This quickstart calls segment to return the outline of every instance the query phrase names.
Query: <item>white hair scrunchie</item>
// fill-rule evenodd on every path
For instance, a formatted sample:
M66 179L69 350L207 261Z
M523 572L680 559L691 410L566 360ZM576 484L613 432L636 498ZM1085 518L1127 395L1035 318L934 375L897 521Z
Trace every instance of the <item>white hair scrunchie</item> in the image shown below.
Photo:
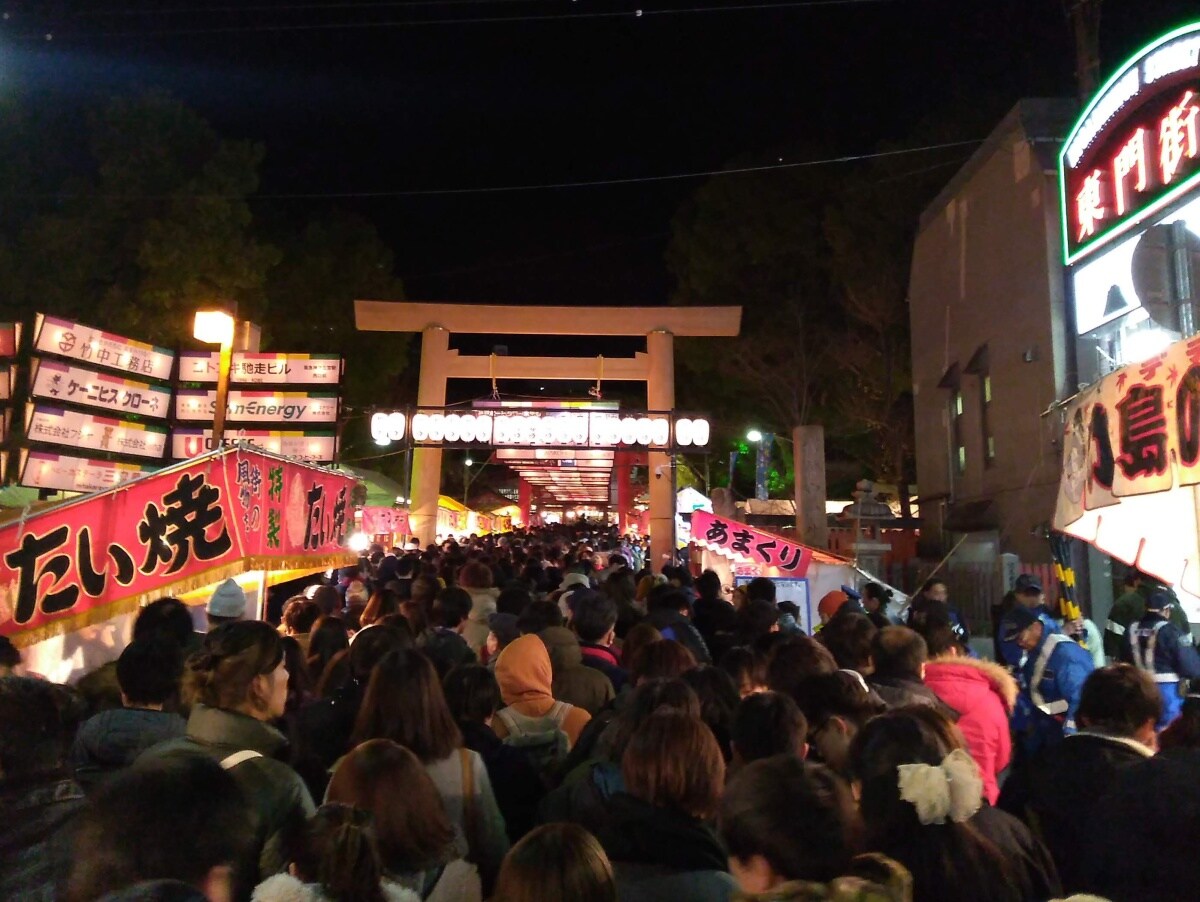
M898 782L900 798L912 804L916 809L919 820L923 825L944 824L948 816L952 822L960 823L970 819L980 808L982 803L983 783L976 764L965 750L957 749L946 756L941 765L909 764L898 766Z

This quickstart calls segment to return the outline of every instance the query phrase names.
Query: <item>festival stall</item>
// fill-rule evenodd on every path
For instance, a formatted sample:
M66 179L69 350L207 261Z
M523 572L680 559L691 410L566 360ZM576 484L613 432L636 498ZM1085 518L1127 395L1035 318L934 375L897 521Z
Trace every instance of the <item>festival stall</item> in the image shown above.
M744 523L697 509L691 513L691 541L704 550L703 567L713 569L723 576L728 573L733 584L741 585L758 576L771 578L777 585L777 601L793 600L800 609L799 624L810 635L817 623L816 606L825 593L857 584L861 574L852 561L824 551L806 546Z
M1149 360L1121 368L1080 392L1066 407L1063 468L1054 523L1055 529L1086 541L1107 554L1173 586L1190 621L1200 621L1200 540L1197 529L1200 476L1200 339L1183 339Z
M359 510L359 529L373 541L389 547L402 547L412 534L408 509L390 506L366 505Z
M204 590L231 576L256 587L261 600L267 586L308 573L354 563L357 557L343 546L351 522L350 497L355 481L346 475L278 456L244 444L189 460L118 486L14 518L0 527L0 632L23 649L30 669L61 682L114 658L127 641L131 617L140 606L161 597L189 593L197 605L208 598Z

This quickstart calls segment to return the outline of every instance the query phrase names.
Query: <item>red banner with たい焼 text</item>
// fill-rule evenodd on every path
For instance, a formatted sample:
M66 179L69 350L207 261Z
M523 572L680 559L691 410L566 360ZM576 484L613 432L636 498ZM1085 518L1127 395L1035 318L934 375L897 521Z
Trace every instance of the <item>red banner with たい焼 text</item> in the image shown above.
M215 453L0 526L0 632L23 646L123 613L159 596L189 591L246 571L335 566L354 562L355 556L343 546L351 516L350 497L355 481L345 475L241 447Z

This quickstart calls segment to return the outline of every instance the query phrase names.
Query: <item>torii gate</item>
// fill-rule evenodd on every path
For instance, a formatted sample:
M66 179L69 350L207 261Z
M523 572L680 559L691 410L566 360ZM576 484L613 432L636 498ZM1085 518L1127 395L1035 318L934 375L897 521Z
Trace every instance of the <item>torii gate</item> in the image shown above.
M629 358L604 359L605 380L646 382L649 411L671 411L675 405L673 337L736 337L740 332L741 307L551 307L421 303L355 300L356 327L363 331L420 332L422 340L417 406L433 408L445 407L447 379L504 379L555 380L592 379L596 374L596 358L463 356L448 347L451 334L587 336L646 336L647 350ZM440 448L419 447L414 451L410 523L415 534L426 544L434 541L443 454ZM675 503L671 479L650 479L651 559L657 568L671 552ZM649 455L649 468L670 471L670 454L653 450Z

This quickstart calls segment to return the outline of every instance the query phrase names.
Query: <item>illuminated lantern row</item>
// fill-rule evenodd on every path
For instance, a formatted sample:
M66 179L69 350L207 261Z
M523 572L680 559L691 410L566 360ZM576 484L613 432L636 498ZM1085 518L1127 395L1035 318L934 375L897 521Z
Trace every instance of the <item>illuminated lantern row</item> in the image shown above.
M487 412L457 413L422 411L412 415L410 422L402 411L374 413L371 420L372 437L380 446L403 440L407 432L415 444L477 444L501 447L581 447L604 448L626 447L667 448L671 443L671 418L667 415L623 415L606 412L542 411L502 414ZM675 444L685 447L705 447L710 439L710 424L704 418L679 418L674 422Z

